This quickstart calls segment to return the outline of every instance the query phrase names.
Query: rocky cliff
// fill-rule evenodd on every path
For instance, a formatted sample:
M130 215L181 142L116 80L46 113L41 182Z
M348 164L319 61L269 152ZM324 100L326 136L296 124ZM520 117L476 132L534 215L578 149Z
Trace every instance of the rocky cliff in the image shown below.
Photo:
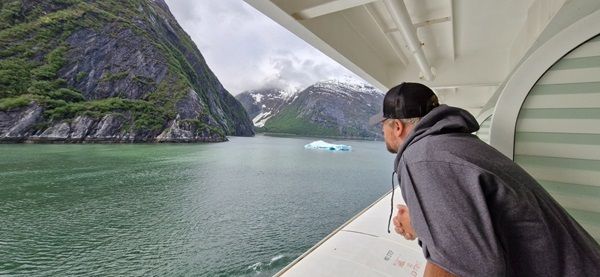
M340 81L332 80L317 83L295 94L285 94L277 93L272 90L254 91L246 92L236 96L241 101L248 112L254 119L255 124L261 131L273 133L282 133L306 136L353 138L368 139L382 139L380 127L373 127L368 125L368 118L380 111L383 98L383 93L371 86L356 80L349 79Z
M132 0L128 1L106 0L89 1L77 0L5 0L0 3L0 141L56 141L73 142L96 141L123 142L210 142L226 140L226 135L249 136L254 134L252 123L240 103L226 91L206 64L201 54L189 37L177 23L163 0Z

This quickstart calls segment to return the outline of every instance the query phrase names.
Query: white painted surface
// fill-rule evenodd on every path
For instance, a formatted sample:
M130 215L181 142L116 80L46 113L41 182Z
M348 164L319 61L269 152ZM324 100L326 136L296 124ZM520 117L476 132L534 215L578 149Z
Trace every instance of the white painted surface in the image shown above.
M581 69L574 69L564 70L550 71L545 74L536 84L557 84L572 83L595 82L600 81L600 68L585 68Z
M551 167L531 165L526 163L519 163L523 168L535 178L550 181L565 183L572 183L593 186L600 186L600 185L596 180L600 180L600 172L591 170L567 169L559 167Z
M534 132L557 133L568 133L591 134L600 134L600 119L578 119L576 125L573 119L555 119L541 118L539 119L520 119L517 124L516 129L517 132Z
M561 143L551 143L529 142L520 142L516 144L515 153L517 155L523 155L547 157L566 158L595 160L600 158L600 145L571 144Z
M564 207L568 209L574 209L582 211L587 211L596 212L598 205L598 199L594 197L587 197L584 195L569 195L562 193L550 192L551 195Z
M521 28L516 39L512 43L509 59L511 68L515 66L518 62L530 48L540 34L546 27L567 0L535 0L528 9L528 15L525 22Z
M508 78L506 84L503 88L494 110L494 114L503 116L494 116L492 120L490 139L490 144L509 158L513 158L514 152L514 139L517 128L517 119L520 110L530 90L541 76L557 61L569 52L584 42L590 39L598 34L600 29L600 11L599 9L562 30L543 45L538 48L522 62Z
M568 59L571 58L577 58L593 56L600 56L600 41L596 41L592 42L589 42L579 47L576 52L571 53L566 56L564 57Z
M545 95L537 95L529 96L525 102L522 108L529 109L554 108L600 108L600 91L597 93L575 94L567 94Z
M329 14L341 11L355 7L367 4L377 0L333 0L335 1L325 2L303 10L294 13L293 17L300 19L308 19Z
M281 276L290 277L352 276L422 276L424 271L426 261L421 250L416 241L408 241L394 232L392 227L392 233L387 234L387 225L390 208L390 202L391 192L339 229L308 252L280 272ZM396 189L394 199L395 204L403 203L400 190Z

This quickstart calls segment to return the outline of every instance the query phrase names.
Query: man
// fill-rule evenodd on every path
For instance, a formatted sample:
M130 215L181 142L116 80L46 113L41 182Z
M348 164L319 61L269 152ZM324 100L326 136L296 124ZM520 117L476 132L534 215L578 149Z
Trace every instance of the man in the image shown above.
M395 167L403 197L408 207L400 206L398 215L394 219L395 230L409 239L417 237L427 260L424 276L600 276L600 246L583 228L568 215L534 179L515 163L473 135L480 128L472 115L461 109L439 104L436 96L428 87L417 83L402 83L388 91L383 102L383 114L374 120L383 123L383 132L387 150L396 154Z

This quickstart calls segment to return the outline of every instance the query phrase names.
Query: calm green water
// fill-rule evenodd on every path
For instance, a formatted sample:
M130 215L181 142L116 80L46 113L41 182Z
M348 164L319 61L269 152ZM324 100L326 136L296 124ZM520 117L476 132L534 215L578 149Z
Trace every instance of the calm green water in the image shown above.
M253 138L232 137L230 142L216 144L78 145L0 145L0 275L21 276L109 275L210 276L270 276L390 189L393 155L386 153L383 142L333 141L351 145L354 151L337 153L302 149L312 139L257 136Z

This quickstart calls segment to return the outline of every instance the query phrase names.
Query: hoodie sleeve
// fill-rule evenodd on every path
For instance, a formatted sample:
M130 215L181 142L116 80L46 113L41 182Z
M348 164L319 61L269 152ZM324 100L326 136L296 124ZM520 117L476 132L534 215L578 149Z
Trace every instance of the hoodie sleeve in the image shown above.
M408 207L412 224L422 245L426 259L454 274L461 276L504 276L506 272L503 251L496 237L486 202L485 196L481 188L481 181L487 179L484 172L468 166L446 162L435 162L427 161L408 164L400 174L402 192Z

